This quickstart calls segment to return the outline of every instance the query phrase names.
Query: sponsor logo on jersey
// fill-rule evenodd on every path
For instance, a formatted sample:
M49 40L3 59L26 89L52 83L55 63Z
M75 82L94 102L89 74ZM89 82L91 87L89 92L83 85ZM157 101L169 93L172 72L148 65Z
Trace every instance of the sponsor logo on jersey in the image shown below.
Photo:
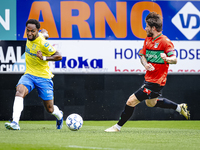
M159 43L155 43L154 48L158 48Z

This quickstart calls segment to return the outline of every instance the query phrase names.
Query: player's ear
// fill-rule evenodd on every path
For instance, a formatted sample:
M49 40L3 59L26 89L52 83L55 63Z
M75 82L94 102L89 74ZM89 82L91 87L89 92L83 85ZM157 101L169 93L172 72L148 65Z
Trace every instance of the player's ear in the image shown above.
M153 31L157 31L156 27L154 26L152 27Z

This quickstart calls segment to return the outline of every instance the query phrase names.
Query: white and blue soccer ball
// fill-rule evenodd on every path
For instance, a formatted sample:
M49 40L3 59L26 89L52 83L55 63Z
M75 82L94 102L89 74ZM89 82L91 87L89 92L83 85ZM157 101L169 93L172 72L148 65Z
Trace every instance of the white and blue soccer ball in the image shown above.
M83 123L83 119L82 118L79 114L74 113L72 114L71 114L67 117L66 122L67 127L71 130L73 131L77 131L78 130L82 127Z

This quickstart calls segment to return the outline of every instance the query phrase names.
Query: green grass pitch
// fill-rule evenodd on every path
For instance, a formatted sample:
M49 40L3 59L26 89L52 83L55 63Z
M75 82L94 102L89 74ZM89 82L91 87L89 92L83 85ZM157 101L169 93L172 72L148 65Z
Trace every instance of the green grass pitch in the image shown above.
M200 121L128 121L124 126L120 132L114 133L108 133L104 132L105 129L115 124L118 121L84 121L83 127L78 131L70 131L64 121L63 130L56 130L55 121L20 121L20 126L21 130L17 131L7 130L4 125L5 121L0 121L0 150L67 150L125 150L200 150Z

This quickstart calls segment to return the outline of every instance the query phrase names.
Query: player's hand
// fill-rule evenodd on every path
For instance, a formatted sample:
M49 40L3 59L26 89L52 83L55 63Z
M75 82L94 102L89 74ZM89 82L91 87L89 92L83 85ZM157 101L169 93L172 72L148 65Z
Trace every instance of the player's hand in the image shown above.
M39 49L37 52L37 57L42 60L43 60L43 56L41 51Z
M154 66L150 63L149 63L145 65L145 69L149 71L154 71L155 70Z
M167 55L165 53L161 53L160 55L163 60L166 61L167 61Z
M48 31L45 29L41 29L41 31L40 31L43 35L45 39L48 39L49 38Z

